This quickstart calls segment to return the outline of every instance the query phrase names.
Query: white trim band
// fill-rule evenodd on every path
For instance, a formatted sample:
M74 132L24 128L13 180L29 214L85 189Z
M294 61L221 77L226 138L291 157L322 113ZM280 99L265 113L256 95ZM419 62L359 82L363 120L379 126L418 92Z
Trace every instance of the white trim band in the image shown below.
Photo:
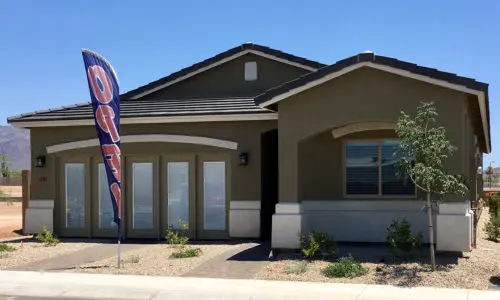
M127 135L121 136L121 143L157 142L184 143L202 145L228 149L232 150L236 150L239 145L235 142L229 141L205 137L195 136L176 135L156 134L147 134L145 135ZM96 137L95 139L90 139L72 142L53 145L46 148L48 154L64 151L96 146L99 146L99 141Z

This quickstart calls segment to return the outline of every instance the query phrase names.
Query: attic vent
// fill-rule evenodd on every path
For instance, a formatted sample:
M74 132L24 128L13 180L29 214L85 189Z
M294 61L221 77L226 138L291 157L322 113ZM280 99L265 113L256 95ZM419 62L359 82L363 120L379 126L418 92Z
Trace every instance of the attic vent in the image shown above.
M245 70L244 75L245 81L253 81L257 80L258 75L257 77L258 72L257 69L257 62L245 62Z

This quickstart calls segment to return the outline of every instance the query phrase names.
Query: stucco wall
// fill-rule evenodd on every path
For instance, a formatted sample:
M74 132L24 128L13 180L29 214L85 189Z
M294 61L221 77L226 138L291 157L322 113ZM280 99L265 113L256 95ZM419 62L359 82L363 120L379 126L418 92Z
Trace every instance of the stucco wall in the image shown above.
M282 63L253 54L247 54L229 62L213 68L207 71L175 84L169 87L151 94L144 97L144 99L178 99L201 98L226 97L247 96L254 96L272 87L296 78L301 75L310 72L303 69ZM258 74L257 80L253 81L244 81L244 70L245 62L257 62Z
M187 144L167 143L122 143L122 157L140 154L160 155L186 153L229 153L231 157L231 167L232 201L245 200L260 200L260 145L261 133L277 127L276 121L254 121L250 122L223 122L201 123L167 124L153 124L121 125L121 135L152 134L175 134L201 136L233 141L238 143L238 150L229 150L213 147ZM61 152L46 156L46 168L33 168L32 172L31 199L54 199L56 195L55 168L55 158L88 157L100 158L100 153L98 147L91 147L78 150L72 150ZM52 145L80 140L96 138L95 129L91 126L73 127L33 128L31 134L31 144L32 160L39 155L46 155L46 147ZM249 164L245 166L238 166L239 159L238 155L242 152L247 152L249 156Z
M439 114L439 124L444 126L452 143L458 147L453 160L448 161L447 165L452 173L462 174L466 173L464 141L464 117L465 107L467 97L463 93L381 71L365 67L305 91L279 102L279 119L278 123L279 133L280 185L280 202L294 201L300 201L299 191L301 184L299 180L299 142L305 139L340 126L355 122L378 121L396 122L402 110L413 115L418 105L423 101L435 101ZM301 178L308 176L334 176L329 173L335 171L323 166L314 173L300 174Z

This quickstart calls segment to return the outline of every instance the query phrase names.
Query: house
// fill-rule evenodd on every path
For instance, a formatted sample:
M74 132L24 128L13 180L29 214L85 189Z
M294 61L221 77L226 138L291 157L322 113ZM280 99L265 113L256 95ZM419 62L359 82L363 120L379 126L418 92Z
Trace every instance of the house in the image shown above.
M427 218L422 208L425 203L413 184L396 176L392 153L397 144L395 125L401 111L413 114L421 101L434 101L451 142L458 147L454 157L447 162L451 172L464 175L470 187L470 193L464 197L449 197L439 204L436 225L438 250L470 251L472 226L470 204L482 191L482 180L477 171L482 164L482 154L491 151L488 94L488 85L471 79L368 52L361 53L329 65L324 64L259 45L246 43L121 95L122 188L123 236L127 238L160 238L170 226L176 229L179 218L189 224L193 239L257 238L271 239L274 248L298 248L298 233L315 229L327 231L340 241L385 242L386 229L393 219L404 217L411 222L414 230L421 230L427 240ZM15 116L8 119L10 125L31 129L32 166L31 192L26 225L32 231L39 231L43 225L51 226L58 235L72 237L116 237L116 232L90 104L85 103Z

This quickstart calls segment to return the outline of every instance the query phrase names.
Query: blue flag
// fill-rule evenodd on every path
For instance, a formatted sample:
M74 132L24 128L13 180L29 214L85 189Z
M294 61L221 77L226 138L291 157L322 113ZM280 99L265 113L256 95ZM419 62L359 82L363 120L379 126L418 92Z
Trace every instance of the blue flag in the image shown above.
M82 53L88 80L96 129L99 140L105 166L114 214L114 221L120 228L121 212L121 162L120 158L121 154L120 143L120 106L118 80L116 74L111 66L103 57L96 53L88 50L82 50Z

